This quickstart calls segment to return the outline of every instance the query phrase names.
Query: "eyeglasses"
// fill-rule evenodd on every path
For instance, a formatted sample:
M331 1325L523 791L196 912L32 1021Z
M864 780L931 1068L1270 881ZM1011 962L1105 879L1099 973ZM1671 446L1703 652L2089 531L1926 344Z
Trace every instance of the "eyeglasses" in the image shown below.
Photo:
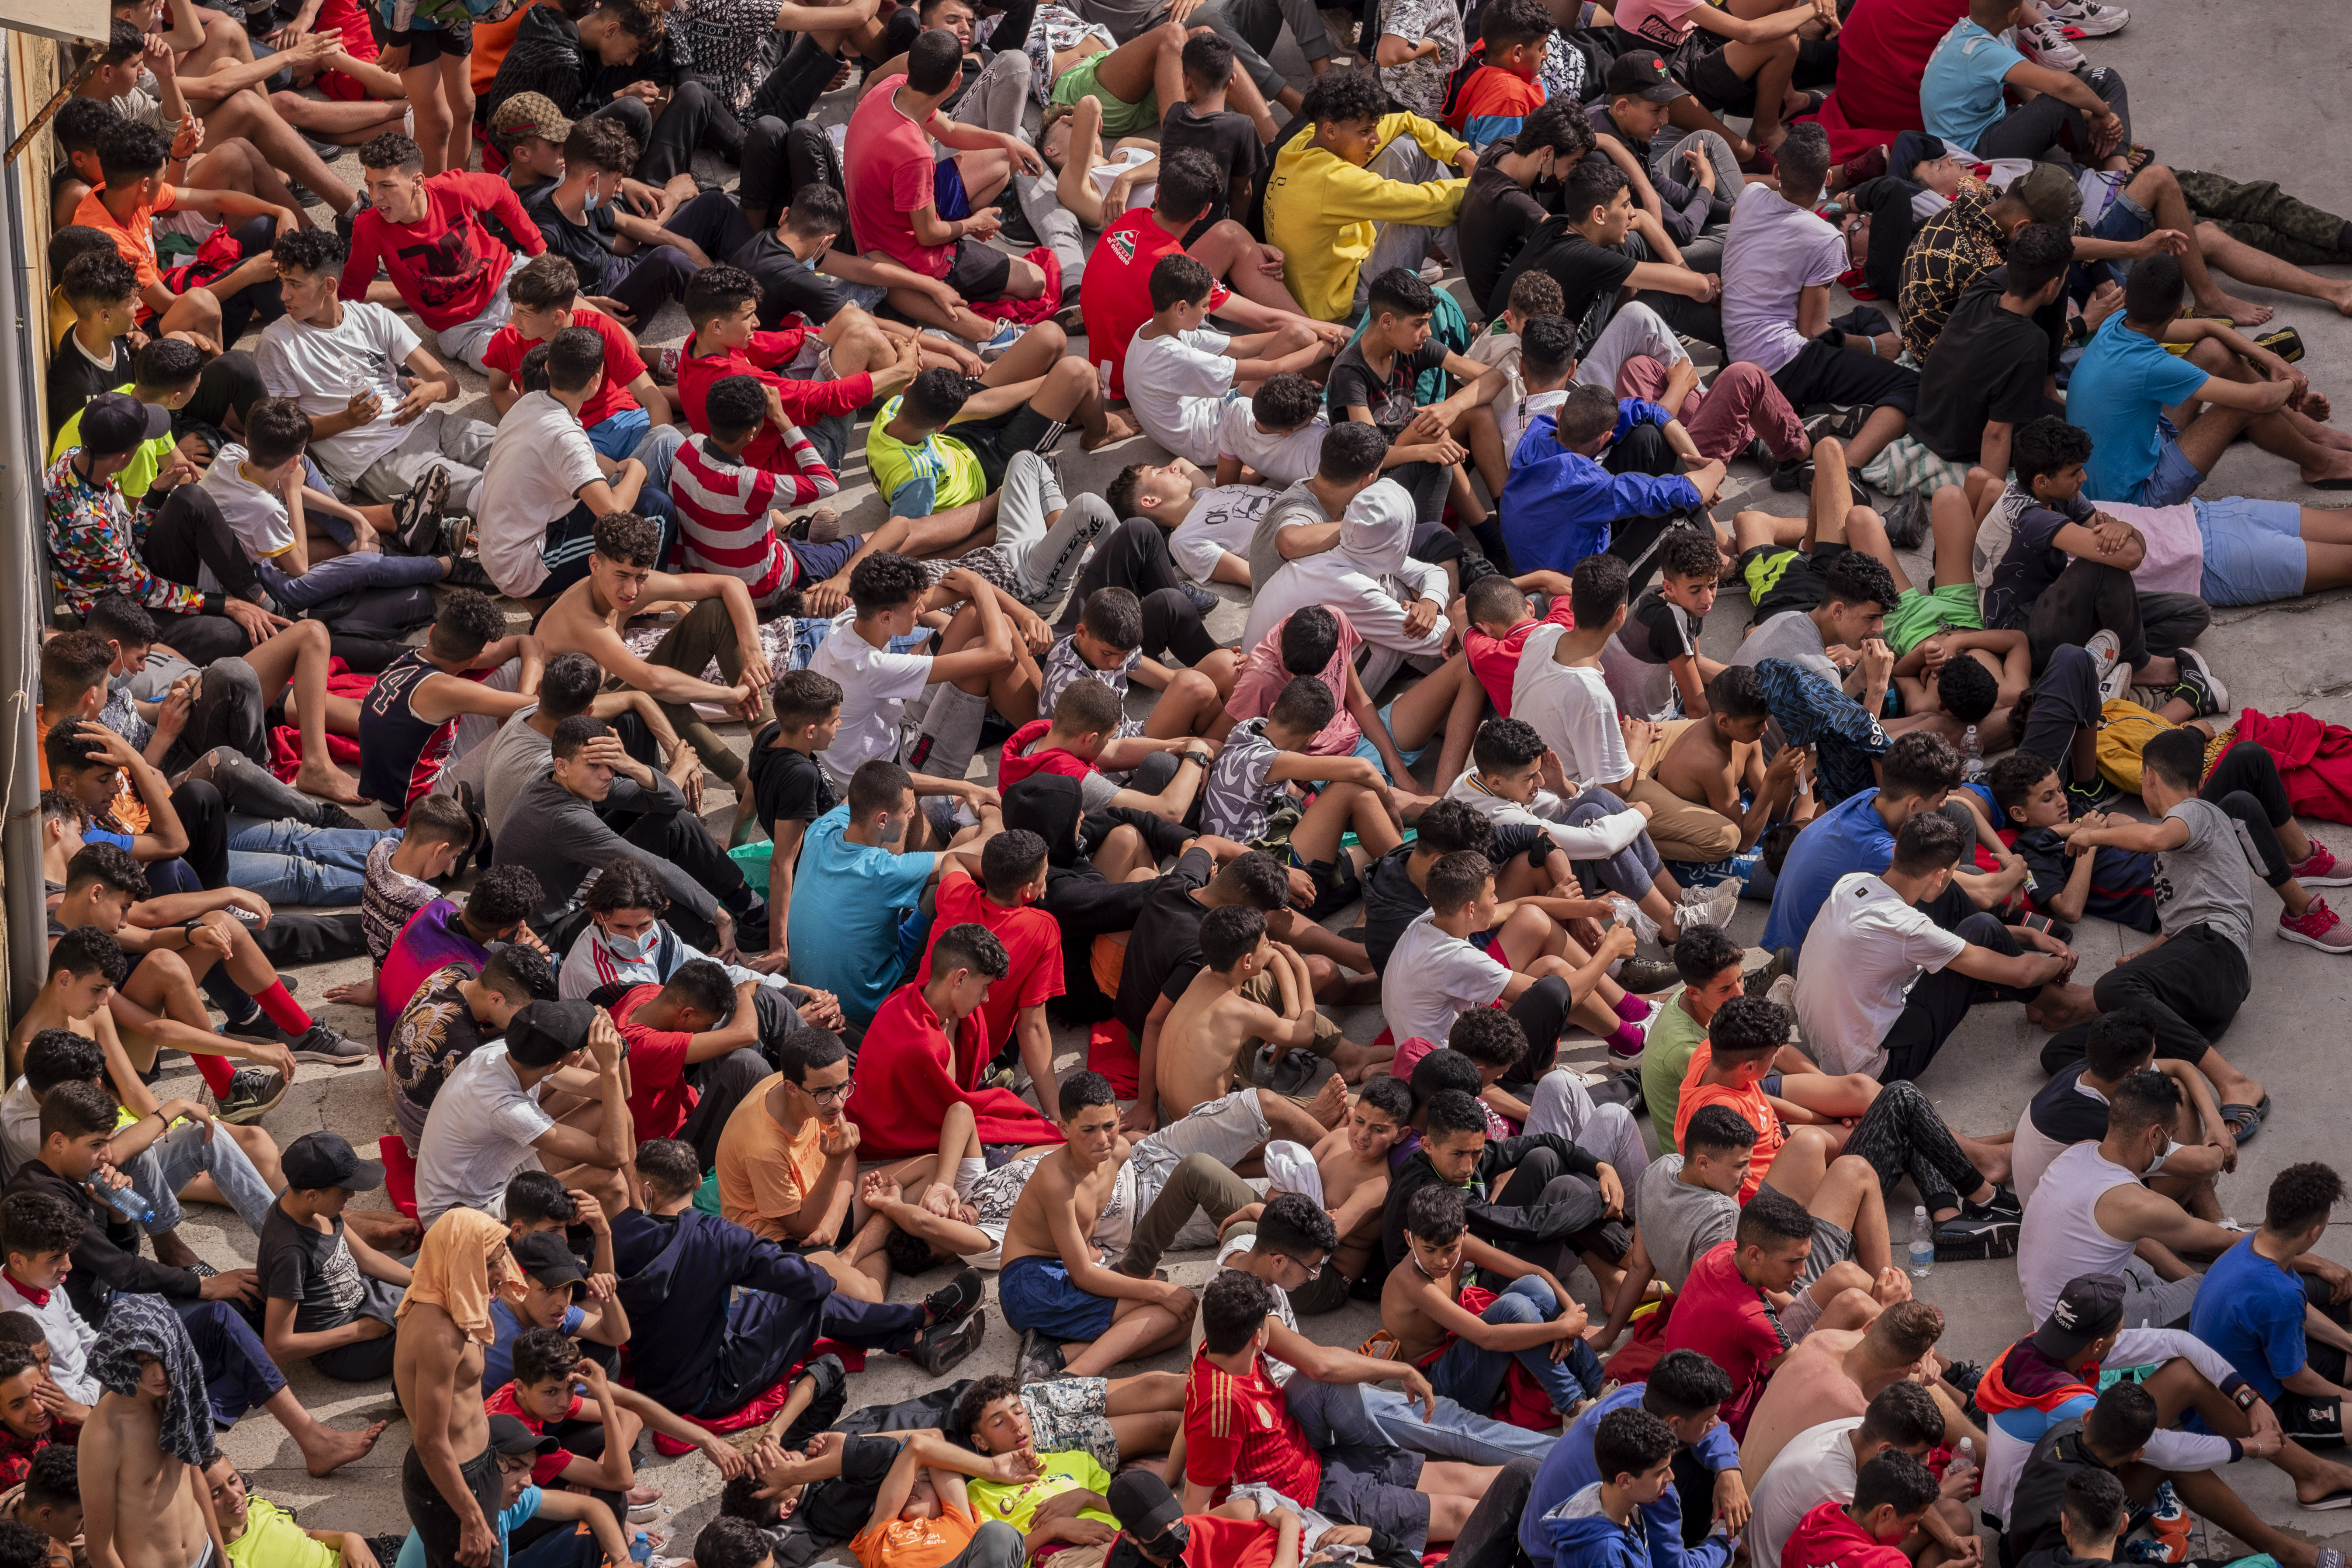
M854 1090L854 1083L846 1081L840 1085L828 1088L810 1089L806 1091L814 1102L820 1106L835 1105L846 1100Z
M1327 1260L1310 1265L1293 1257L1289 1261L1303 1272L1307 1281L1312 1281L1318 1279L1328 1265Z

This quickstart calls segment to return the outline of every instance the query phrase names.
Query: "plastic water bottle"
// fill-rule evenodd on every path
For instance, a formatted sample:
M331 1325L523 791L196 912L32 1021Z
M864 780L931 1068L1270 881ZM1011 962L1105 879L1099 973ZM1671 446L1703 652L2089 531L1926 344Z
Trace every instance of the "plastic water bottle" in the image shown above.
M1976 1468L1976 1461L1973 1438L1964 1436L1956 1447L1954 1463L1957 1467L1972 1469Z
M115 1188L102 1181L93 1180L89 1184L89 1190L102 1202L127 1218L143 1226L154 1224L155 1215L152 1206L134 1186Z
M1964 763L1964 780L1970 782L1979 781L1986 775L1986 767L1977 725L1971 724L1965 729L1962 746Z
M1927 1207L1923 1205L1915 1206L1911 1235L1908 1246L1910 1273L1916 1278L1927 1278L1934 1268L1936 1249Z

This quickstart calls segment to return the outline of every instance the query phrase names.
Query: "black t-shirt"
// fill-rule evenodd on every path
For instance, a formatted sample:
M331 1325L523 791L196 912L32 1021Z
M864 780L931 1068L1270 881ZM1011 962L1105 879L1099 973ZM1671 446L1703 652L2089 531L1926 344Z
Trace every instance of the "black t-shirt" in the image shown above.
M1507 300L1507 290L1498 291L1497 285L1527 241L1549 216L1539 201L1496 163L1483 163L1471 174L1457 226L1463 268L1474 302L1481 303L1488 319L1500 316Z
M1212 879L1215 864L1208 850L1197 847L1184 853L1173 869L1158 879L1136 920L1128 942L1114 1013L1134 1041L1139 1043L1148 1016L1159 996L1180 997L1203 962L1197 935L1207 910L1189 895Z
M614 258L613 247L618 235L612 205L604 203L587 212L585 223L575 223L557 206L553 196L558 184L551 182L520 197L527 216L537 225L548 246L573 264L578 273L580 292L597 296L605 292Z
M2045 413L2044 382L2055 364L2053 342L2035 319L2003 309L2000 303L2006 268L1995 268L1970 286L1955 307L1921 374L1911 433L1939 456L1952 461L1973 462L1980 456L1984 425L1990 420L2021 426Z
M1662 665L1694 652L1704 620L1666 599L1654 584L1636 601L1615 637L1624 652L1646 664Z
M449 1074L482 1045L484 1036L460 988L476 973L469 964L453 963L429 973L395 1022L387 1054L388 1067L395 1086L414 1106L428 1110Z
M2073 559L2052 541L2068 522L2088 523L2096 509L2080 495L2068 501L2030 503L2017 507L2010 543L1996 564L1983 594L1982 617L1989 629L2021 629L2028 624L2032 605L2068 566ZM2010 508L2020 499L2014 486L1996 504L1997 511Z
M1509 288L1522 270L1539 267L1559 282L1564 299L1563 315L1571 322L1581 321L1596 299L1615 293L1626 284L1637 262L1622 249L1597 246L1559 217L1550 217L1537 229L1507 268L1491 297L1496 301L1507 300Z
M754 737L749 761L755 811L763 829L773 837L778 821L813 822L840 803L820 767L809 754L772 745L780 727L772 721Z
M94 363L70 332L51 356L46 377L50 438L94 396L132 383L132 355L126 338L115 339L112 362L105 366Z
M1260 145L1254 124L1245 116L1229 110L1202 116L1186 104L1179 103L1161 120L1160 146L1163 154L1179 147L1194 147L1207 153L1222 173L1215 201L1201 223L1202 226L1229 216L1228 196L1233 181L1255 182L1260 157Z
M1373 422L1392 443L1399 437L1421 403L1414 385L1421 374L1442 365L1450 351L1434 335L1415 353L1393 354L1388 376L1382 379L1366 361L1361 337L1348 346L1337 358L1328 378L1327 400L1334 419L1349 418L1346 410L1356 405L1369 409Z
M796 313L815 326L829 322L845 303L834 280L806 267L772 231L758 234L727 258L730 264L751 274L762 289L757 314L761 331L778 331L785 317Z
M2156 857L2104 846L2093 852L2095 858L2083 911L2151 934L2159 929L2154 885ZM2030 880L2027 891L2037 906L2046 910L2064 890L2076 863L2054 831L2045 828L2019 832L2012 846L2029 868Z
M292 1326L295 1332L318 1332L341 1326L357 1315L367 1296L365 1282L345 1239L344 1219L335 1215L331 1233L322 1234L289 1216L280 1205L273 1204L257 1239L257 1268L265 1299L288 1300L298 1303Z

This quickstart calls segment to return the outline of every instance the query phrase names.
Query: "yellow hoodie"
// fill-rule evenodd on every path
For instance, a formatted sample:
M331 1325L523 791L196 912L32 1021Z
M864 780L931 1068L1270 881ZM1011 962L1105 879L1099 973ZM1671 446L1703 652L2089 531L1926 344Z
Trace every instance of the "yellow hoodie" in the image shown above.
M1468 181L1460 177L1416 184L1390 180L1310 144L1315 126L1303 127L1278 153L1267 189L1265 208L1267 240L1285 256L1285 282L1309 316L1337 322L1350 314L1360 269L1371 252L1378 223L1392 222L1444 226L1458 217ZM1410 136L1437 163L1447 167L1466 145L1439 125L1410 113L1391 113L1379 120L1378 142L1382 152L1400 136Z

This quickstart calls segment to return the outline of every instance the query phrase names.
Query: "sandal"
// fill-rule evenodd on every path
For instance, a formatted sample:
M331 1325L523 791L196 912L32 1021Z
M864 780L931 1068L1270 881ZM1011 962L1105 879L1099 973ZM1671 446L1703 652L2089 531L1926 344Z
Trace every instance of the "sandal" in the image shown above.
M2252 1141L2258 1134L2271 1111L2272 1097L2266 1092L2259 1105L2231 1103L2220 1106L2220 1116L2231 1127L2234 1139L2242 1145Z

